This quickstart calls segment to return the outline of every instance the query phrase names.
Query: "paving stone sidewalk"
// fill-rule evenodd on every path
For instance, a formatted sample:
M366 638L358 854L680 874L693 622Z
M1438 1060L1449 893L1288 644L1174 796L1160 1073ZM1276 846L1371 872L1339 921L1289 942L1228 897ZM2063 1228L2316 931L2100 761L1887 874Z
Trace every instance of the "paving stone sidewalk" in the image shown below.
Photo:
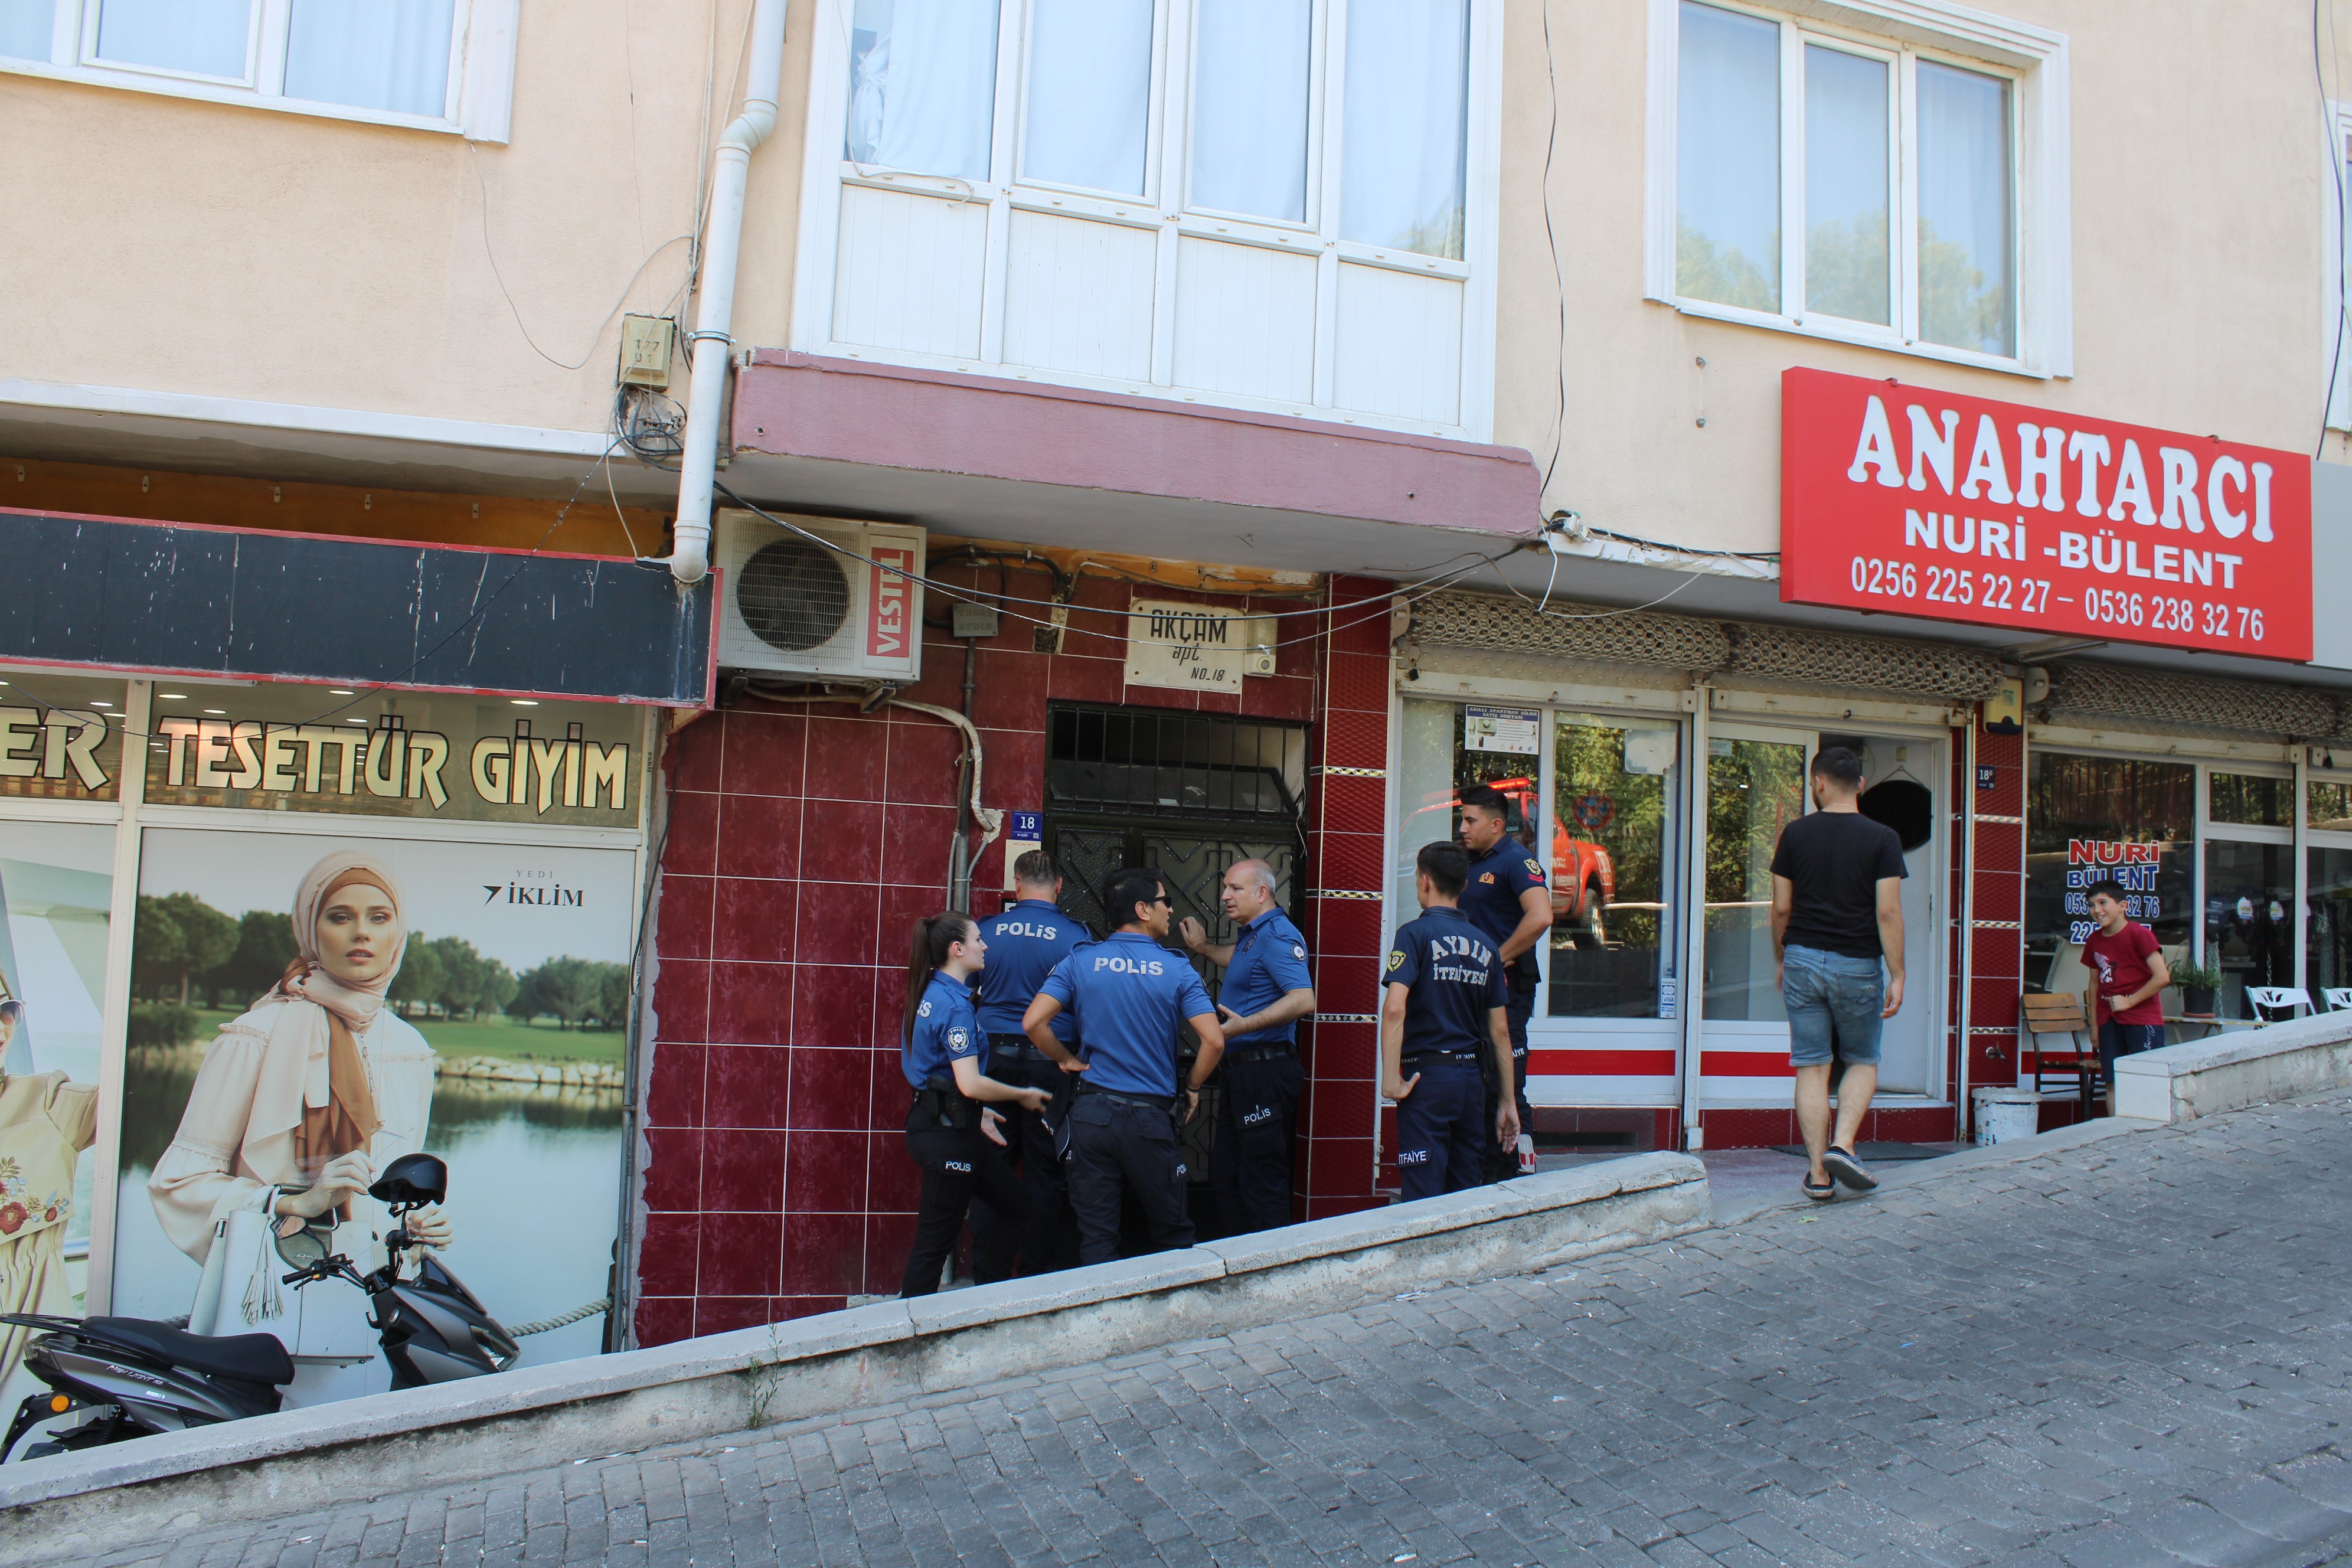
M1952 1564L2352 1564L2352 1099L2338 1094L1978 1168L1927 1166L1871 1198L1767 1212L1736 1226L1537 1276L1483 1281L1097 1365L690 1446L613 1457L117 1553L108 1564L641 1564L1259 1563Z

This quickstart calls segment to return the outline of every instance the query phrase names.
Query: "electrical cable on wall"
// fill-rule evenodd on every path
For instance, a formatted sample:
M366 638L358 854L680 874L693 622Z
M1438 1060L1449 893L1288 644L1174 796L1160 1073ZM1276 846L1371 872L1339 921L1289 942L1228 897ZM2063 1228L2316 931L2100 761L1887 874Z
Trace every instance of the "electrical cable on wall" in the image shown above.
M2346 256L2347 235L2344 166L2347 153L2326 88L2321 27L2323 0L2313 0L2312 41L2315 77L2325 129L2334 192L2337 245L2336 309L2334 343L2322 414L2322 426L2315 451L2315 459L2323 457L2344 362L2347 312L2352 314L2352 301L2347 299L2347 273L2352 273L2352 258Z

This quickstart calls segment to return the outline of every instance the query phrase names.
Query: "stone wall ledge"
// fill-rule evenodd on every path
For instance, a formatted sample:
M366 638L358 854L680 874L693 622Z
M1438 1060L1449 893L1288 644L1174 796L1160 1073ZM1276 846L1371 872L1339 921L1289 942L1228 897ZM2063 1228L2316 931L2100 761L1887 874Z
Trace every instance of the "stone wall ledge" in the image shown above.
M1173 1251L906 1301L884 1302L656 1347L344 1402L0 1467L0 1564L54 1562L238 1521L298 1513L315 1508L884 1404L1341 1309L1373 1297L1454 1281L1525 1272L1701 1228L1712 1217L1704 1168L1691 1156L1659 1152L1536 1175L1411 1205L1385 1207Z
M2260 1103L2352 1086L2352 1012L2326 1013L2119 1058L2116 1063L2115 1110L2117 1116L2160 1123L2179 1122Z

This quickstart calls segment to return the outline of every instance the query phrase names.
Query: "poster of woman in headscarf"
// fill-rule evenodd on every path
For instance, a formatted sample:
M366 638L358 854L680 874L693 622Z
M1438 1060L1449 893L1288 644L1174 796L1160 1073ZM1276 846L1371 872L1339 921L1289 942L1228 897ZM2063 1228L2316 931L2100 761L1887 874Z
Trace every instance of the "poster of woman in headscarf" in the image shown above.
M389 1162L416 1149L440 1155L451 1169L448 1202L408 1217L499 1319L516 1326L562 1315L604 1297L617 1215L632 856L611 850L153 828L143 836L117 1226L114 1311L163 1318L189 1312L212 1250L238 1210L263 1215L278 1237L307 1228L369 1270L394 1220L366 1190ZM223 1331L272 1331L288 1340L300 1373L289 1401L307 1405L388 1386L361 1291L337 1281L309 1285L293 1310L247 1310L251 1325L231 1321L240 1280L220 1297ZM525 1364L595 1352L603 1342L601 1313L524 1340Z

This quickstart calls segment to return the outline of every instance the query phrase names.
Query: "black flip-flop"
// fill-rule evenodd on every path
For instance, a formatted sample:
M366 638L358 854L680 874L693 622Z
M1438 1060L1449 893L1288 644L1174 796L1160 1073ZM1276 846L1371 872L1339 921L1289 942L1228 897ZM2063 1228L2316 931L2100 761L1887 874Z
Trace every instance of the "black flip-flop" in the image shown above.
M1864 1167L1851 1152L1832 1146L1823 1154L1823 1164L1834 1180L1858 1192L1873 1190L1878 1184L1877 1179Z
M1815 1202L1828 1202L1834 1198L1836 1192L1835 1181L1825 1181L1817 1187L1811 1182L1809 1174L1801 1177L1801 1187L1808 1198Z

